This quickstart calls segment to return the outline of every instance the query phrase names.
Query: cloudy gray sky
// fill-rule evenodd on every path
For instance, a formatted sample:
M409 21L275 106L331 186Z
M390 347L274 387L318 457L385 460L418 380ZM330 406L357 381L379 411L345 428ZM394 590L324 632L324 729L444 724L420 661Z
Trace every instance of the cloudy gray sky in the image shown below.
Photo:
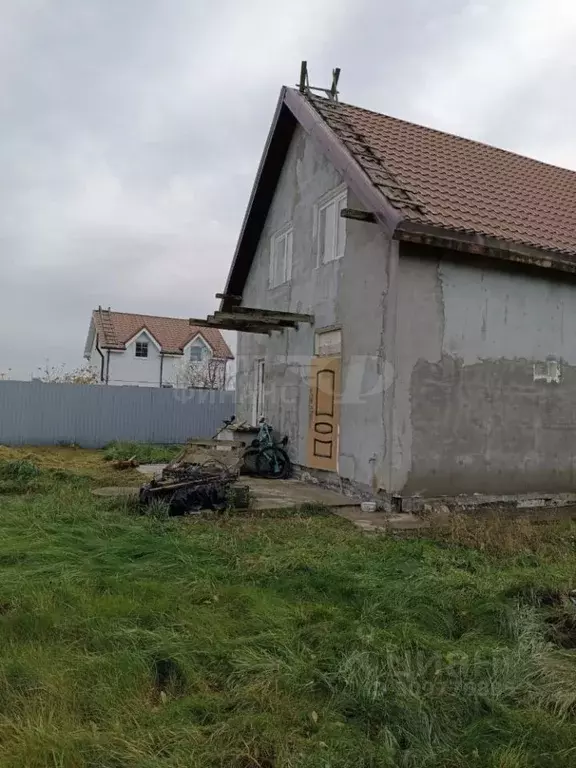
M44 363L79 365L91 309L99 304L121 310L180 316L202 316L215 308L214 293L223 288L248 195L281 84L295 84L301 59L308 59L313 83L328 84L332 66L340 66L342 100L508 148L576 169L576 103L572 96L576 74L576 4L569 0L323 0L13 0L0 0L0 370L22 379Z

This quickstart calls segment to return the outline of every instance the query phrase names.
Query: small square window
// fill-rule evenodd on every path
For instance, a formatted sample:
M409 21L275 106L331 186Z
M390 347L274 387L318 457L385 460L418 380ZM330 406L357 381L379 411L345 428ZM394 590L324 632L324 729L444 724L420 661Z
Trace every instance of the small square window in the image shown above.
M142 358L148 358L148 342L136 342L135 347L135 357Z
M327 200L318 204L317 210L318 240L318 264L324 264L343 257L345 249L346 223L340 213L346 206L348 193L344 190L331 195Z
M271 238L270 271L269 282L271 289L291 280L293 241L293 230L291 225L288 225Z
M342 336L340 328L328 331L320 331L315 333L315 356L340 356L342 347Z

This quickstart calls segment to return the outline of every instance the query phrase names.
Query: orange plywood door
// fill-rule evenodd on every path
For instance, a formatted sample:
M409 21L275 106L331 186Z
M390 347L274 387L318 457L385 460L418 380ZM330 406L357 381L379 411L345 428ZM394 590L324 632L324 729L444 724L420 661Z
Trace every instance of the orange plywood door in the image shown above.
M340 382L341 368L340 357L329 357L320 356L312 358L310 370L310 415L307 458L308 467L331 471L338 471L338 444L340 405Z

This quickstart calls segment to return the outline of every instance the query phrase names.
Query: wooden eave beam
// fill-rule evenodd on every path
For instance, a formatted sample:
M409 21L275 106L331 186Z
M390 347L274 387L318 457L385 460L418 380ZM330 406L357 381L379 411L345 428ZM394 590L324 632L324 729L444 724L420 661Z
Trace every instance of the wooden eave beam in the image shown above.
M256 317L267 320L286 321L291 321L295 323L305 323L314 324L314 315L291 312L286 312L241 306L232 308L228 314L241 315L247 318L249 317L256 319ZM220 314L217 311L216 315Z
M219 320L208 318L204 319L198 318L189 318L189 325L201 327L210 327L222 330L231 330L240 332L268 334L273 330L283 330L279 327L274 328L269 324L265 324L248 321L233 321Z
M242 296L238 295L222 293L216 293L215 296L218 299L222 300L226 300L234 304L242 302Z
M213 316L208 316L208 319L214 318L215 320L219 320L246 323L250 323L254 322L269 325L271 329L282 328L293 328L297 327L297 323L294 319L274 318L258 313L247 315L241 314L234 311L230 312L224 312L216 311Z

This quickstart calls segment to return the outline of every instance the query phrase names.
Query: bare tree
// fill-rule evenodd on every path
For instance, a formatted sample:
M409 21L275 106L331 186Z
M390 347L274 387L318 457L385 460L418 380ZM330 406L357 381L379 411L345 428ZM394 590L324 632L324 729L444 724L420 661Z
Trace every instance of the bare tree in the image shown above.
M88 364L79 366L71 370L66 370L64 363L57 366L51 366L48 360L43 367L38 368L38 377L41 381L49 383L93 384L98 383L98 373Z
M207 357L197 361L183 360L181 364L177 369L175 375L175 386L181 388L187 388L221 390L226 389L226 367L227 361L225 358Z

